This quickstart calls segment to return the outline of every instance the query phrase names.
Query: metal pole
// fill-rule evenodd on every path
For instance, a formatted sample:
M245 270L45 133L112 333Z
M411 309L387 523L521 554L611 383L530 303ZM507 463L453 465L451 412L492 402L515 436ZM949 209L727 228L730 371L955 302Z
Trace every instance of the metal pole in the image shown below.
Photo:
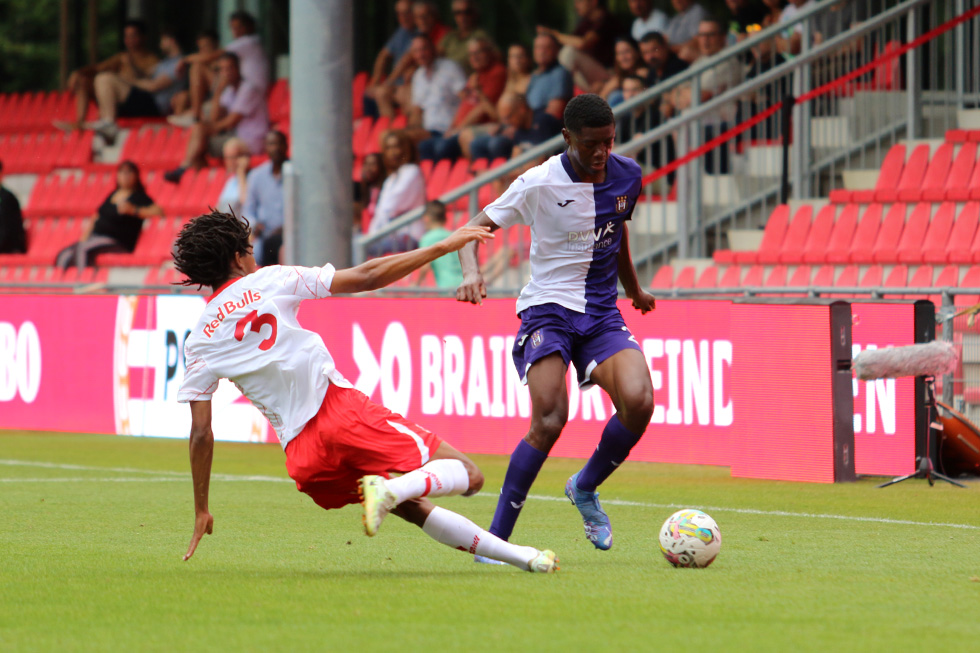
M938 313L942 326L942 341L950 343L954 343L953 322L953 316L955 312L954 299L945 289L942 293L941 307ZM954 395L953 378L953 374L945 374L942 379L943 388L942 393L942 401L948 405L953 405Z
M916 50L910 50L906 56L907 114L907 122L906 137L911 140L918 137L918 104L920 91L919 86L920 82L919 77L918 64L920 60L920 52ZM907 38L910 43L916 38L917 29L916 18L916 9L912 8L908 13L907 26Z
M328 261L338 268L350 266L353 192L350 147L352 140L352 110L351 91L353 75L353 4L347 0L291 0L290 13L292 134L293 138L292 155L296 193L294 242L298 265L321 265Z
M61 0L60 5L59 50L59 85L61 89L65 88L67 83L68 73L69 46L68 42L69 36L69 0Z
M792 114L796 101L794 95L787 95L782 98L783 104L780 111L781 121L780 128L782 140L782 169L780 202L784 204L788 202L791 190L790 179L790 136L792 125Z

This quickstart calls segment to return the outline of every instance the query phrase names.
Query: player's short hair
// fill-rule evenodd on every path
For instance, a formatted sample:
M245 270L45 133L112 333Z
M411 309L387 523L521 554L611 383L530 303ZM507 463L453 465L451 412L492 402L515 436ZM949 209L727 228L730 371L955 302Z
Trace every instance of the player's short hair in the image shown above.
M197 34L197 39L205 38L210 40L216 44L219 42L219 37L217 31L213 29L204 29Z
M141 36L146 36L147 32L147 24L143 20L137 19L129 19L124 22L123 29L131 27L137 30Z
M247 255L250 250L249 238L251 233L248 221L242 216L236 216L233 211L226 213L212 209L210 213L201 215L193 219L181 229L175 243L173 256L176 269L187 277L179 285L217 288L229 278L231 265L236 254Z
M444 225L447 221L446 210L446 206L441 200L431 200L425 204L424 213L432 218L436 223Z
M247 32L252 33L256 32L256 20L251 14L243 10L239 10L232 13L229 17L229 21L236 20L241 23Z
M631 80L639 82L644 88L647 88L647 81L639 75L633 74L632 75L628 75L623 78L623 83L627 80Z
M726 26L722 20L714 17L708 16L709 17L702 18L700 22L705 23L710 23L714 25L719 33L718 35L725 35L726 31Z
M639 42L644 43L655 42L662 46L666 46L666 39L662 33L655 31L651 31L643 35Z
M567 131L579 133L583 128L603 127L614 124L615 120L612 110L608 104L601 96L589 93L576 96L569 101L564 112L564 121Z

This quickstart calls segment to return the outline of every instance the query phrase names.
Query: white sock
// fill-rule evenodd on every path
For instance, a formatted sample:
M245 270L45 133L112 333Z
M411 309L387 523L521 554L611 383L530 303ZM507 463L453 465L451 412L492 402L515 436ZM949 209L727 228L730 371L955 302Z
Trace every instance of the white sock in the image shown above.
M418 469L385 482L386 487L395 495L398 504L410 499L425 497L435 497L457 495L466 492L469 488L469 477L465 466L462 461L454 459L440 459L429 462Z
M538 555L538 550L532 547L515 545L501 539L482 529L466 518L458 514L436 506L427 518L422 528L424 532L437 541L457 549L507 563L524 570L528 570L528 562Z

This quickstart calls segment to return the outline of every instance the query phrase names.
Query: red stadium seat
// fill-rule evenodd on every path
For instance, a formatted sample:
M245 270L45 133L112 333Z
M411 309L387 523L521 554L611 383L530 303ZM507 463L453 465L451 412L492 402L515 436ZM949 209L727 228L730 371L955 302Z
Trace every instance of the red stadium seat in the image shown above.
M922 261L923 251L923 244L930 226L932 205L928 203L918 203L914 207L903 229L901 238L895 250L895 257L889 260L895 261L916 263ZM948 239L949 225L946 229L945 234ZM888 262L883 258L881 262ZM937 237L941 237L941 232Z
M965 201L969 200L970 181L973 175L977 157L977 143L964 143L960 148L950 168L944 187L944 199L954 201Z
M947 248L946 255L946 261L955 264L965 264L973 262L980 262L973 258L980 254L980 233L977 232L980 225L980 203L970 202L964 206L954 224Z
M737 288L742 286L741 282L742 270L740 266L736 265L732 265L726 269L719 280L718 285L719 288Z
M865 272L858 285L862 288L871 288L883 285L883 269L881 265L871 265ZM842 285L838 281L838 285Z
M944 263L947 259L956 210L956 205L951 202L944 202L939 207L935 215L928 224L928 229L922 242L918 260L927 263ZM905 261L910 262L910 258L906 256ZM931 206L926 203L919 206Z
M790 287L807 287L811 285L812 269L810 265L798 265L788 280L786 285Z
M886 288L906 288L908 283L908 275L909 271L906 265L899 264L894 266L885 278L882 285ZM886 296L896 296L892 293L886 293Z
M352 87L353 109L353 115L354 119L360 118L363 114L363 104L364 94L369 81L369 77L367 73L362 71L354 76Z
M760 252L766 252L768 257L776 257L785 237L789 224L789 205L779 205L774 209L767 222L759 250L755 251L739 251L733 252L732 260L737 263L753 263L757 262Z
M762 264L772 264L783 262L783 252L796 253L789 256L789 262L794 262L802 256L802 250L811 226L813 215L813 208L809 205L804 205L799 208L789 224L782 242L776 251L765 250L760 248L756 261Z
M701 289L712 289L717 287L718 283L718 267L711 265L703 270L694 287Z
M899 191L899 200L908 202L915 201L930 201L935 202L943 200L945 195L945 186L952 166L954 145L950 143L940 145L930 162L919 189L904 189Z
M673 285L675 288L686 289L694 288L696 279L696 268L692 266L686 266L680 270L674 280Z
M857 265L848 265L843 268L837 277L836 281L833 285L839 288L859 287L859 269ZM847 298L855 296L849 293L841 294L837 293L829 296L837 298Z
M373 130L374 122L371 117L362 117L357 123L354 129L352 141L353 152L356 158L363 158L369 151L368 142Z
M672 266L668 265L662 265L658 270L651 282L651 289L658 290L672 289L673 285L674 271Z
M837 271L836 267L832 265L822 265L817 271L812 280L812 285L816 287L830 287L834 285Z
M980 266L974 265L969 268L963 278L959 283L959 288L980 288ZM980 302L980 295L957 295L954 302L956 306L970 306Z
M948 288L956 288L959 284L960 267L955 265L947 265L939 274L935 281L927 285L918 287L935 287L939 289ZM937 307L941 305L942 301L942 297L939 293L928 297ZM917 287L910 281L909 287ZM908 297L911 299L919 299L923 297Z
M870 263L873 258L874 246L881 228L883 208L880 204L871 204L864 211L856 228L847 260L852 263Z
M778 265L773 267L765 281L764 286L767 287L784 287L788 285L788 267L784 265Z
M837 206L829 203L819 211L812 224L808 236L799 253L800 255L794 262L821 263L827 260L827 248L836 226L835 219ZM791 262L786 259L784 250L782 259L786 262Z
M881 263L895 261L897 256L897 250L903 234L907 212L907 206L901 203L897 203L892 205L884 217L872 250L871 261L864 261Z
M874 189L870 190L849 190L839 189L830 191L830 201L835 202L848 202L869 203L874 201L875 195L878 191L896 188L905 165L906 149L904 145L900 144L893 146L886 155L879 172L879 176Z
M452 162L444 159L437 162L433 167L431 175L428 179L426 184L427 194L427 200L432 200L436 199L446 192L448 179L452 166Z
M907 288L929 288L933 286L933 279L935 275L935 270L933 266L929 265L920 265L907 281ZM905 295L904 298L914 300L928 298L920 295ZM954 266L946 266L957 271L958 277L958 269Z
M874 201L881 202L898 202L903 194L913 196L908 200L903 199L900 201L916 201L921 191L923 179L929 164L930 150L929 145L918 145L912 152L902 169L902 173L894 187L886 187L874 192Z
M766 269L761 265L754 265L749 268L742 280L742 287L759 287L763 286L764 270Z
M822 253L814 251L804 256L804 260L812 262L847 263L850 259L850 251L855 242L855 233L858 223L859 204L848 204L843 207L840 215L834 225L826 246ZM812 260L819 257L819 261Z

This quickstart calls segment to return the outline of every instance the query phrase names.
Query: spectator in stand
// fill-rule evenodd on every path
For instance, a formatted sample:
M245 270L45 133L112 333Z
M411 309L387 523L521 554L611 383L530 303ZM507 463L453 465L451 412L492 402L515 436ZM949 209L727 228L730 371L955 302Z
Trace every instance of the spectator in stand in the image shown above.
M493 107L487 107L489 116L488 122L462 129L458 136L458 142L462 156L468 159L472 159L470 145L475 138L496 134L501 128L500 122L503 102L512 95L525 95L532 75L533 62L529 51L524 44L514 44L509 47L508 53L507 79L504 89L497 102Z
M244 205L246 201L247 181L251 158L249 148L243 140L237 137L232 137L223 145L223 162L229 175L218 198L216 206L218 211L242 216Z
M354 233L368 233L369 227L375 211L380 190L384 182L386 175L383 159L380 153L372 153L365 156L361 170L361 180L355 184L354 201Z
M489 34L483 29L479 27L478 10L474 0L453 0L451 7L457 28L447 33L437 45L437 49L447 58L455 62L462 67L467 75L474 72L473 64L469 51L469 42L475 38L479 38L488 43L496 56L497 48Z
M621 116L617 122L617 137L621 142L625 142L647 131L647 110L641 107L633 110L632 114ZM624 78L622 87L623 101L626 101L641 94L647 87L644 77L637 75L632 75ZM642 151L639 156L633 157L640 161L644 156Z
M196 39L197 50L195 55L209 55L218 50L219 44L219 39L216 31L208 29L199 33ZM190 98L190 93L185 82L182 90L175 94L172 103L172 111L174 115L180 115L189 111L191 105ZM217 75L217 66L215 62L211 62L210 68L215 79ZM186 64L184 67L186 73Z
M632 24L630 34L635 42L639 42L647 34L651 32L663 33L667 29L668 21L667 14L655 7L653 0L628 0L629 9L635 18Z
M426 36L416 36L412 42L411 51L418 67L412 77L411 90L411 103L407 112L407 131L414 141L419 142L426 139L441 138L450 128L460 102L460 93L468 83L463 70L455 62L443 57L437 57L434 45Z
M378 86L386 79L393 68L409 51L412 39L416 34L415 21L413 13L411 0L397 0L394 5L398 26L386 42L376 57L367 89L372 89Z
M725 61L710 67L700 74L701 104L740 84L745 79L742 63L736 58L730 58ZM710 18L700 22L698 32L699 48L704 57L710 57L722 51L726 44L727 36L724 24L718 19ZM708 141L726 130L735 123L737 103L733 102L704 117L704 142ZM691 84L686 84L676 89L671 98L664 98L661 103L661 112L668 117L691 106ZM719 163L715 165L714 151L709 151L705 156L706 170L710 173L728 174L728 143L719 146Z
M728 26L728 32L731 40L740 41L746 37L750 26L761 27L766 15L766 8L761 0L724 0L730 14Z
M539 34L534 41L533 57L537 66L532 75L526 91L527 102L533 111L544 110L559 120L563 120L564 108L574 93L572 74L558 62L559 42L555 37L549 34Z
M179 67L180 72L189 67L189 80L190 108L189 112L169 119L172 124L183 127L188 127L204 118L204 103L213 87L212 97L220 99L227 83L219 74L216 79L210 64L227 53L234 53L238 58L241 78L262 92L263 97L269 88L270 80L269 63L256 30L255 18L245 11L236 11L229 17L229 25L234 38L225 48L206 53L196 53L183 58Z
M243 215L249 220L252 231L254 251L259 264L265 266L278 264L283 241L284 207L282 168L287 159L288 145L286 136L278 130L271 130L264 137L264 148L269 160L248 173L246 182L247 186L246 199L243 208Z
M671 4L677 13L669 19L664 35L668 42L668 45L675 54L688 63L692 62L700 56L698 36L699 22L710 17L705 8L694 0L671 0Z
M125 160L117 168L117 186L107 197L83 229L81 240L65 248L57 255L55 264L61 268L93 266L97 255L103 253L131 253L135 248L145 219L155 216L163 216L163 211L147 194L140 177L139 169L134 162Z
M184 79L176 72L181 58L180 46L173 32L164 30L160 39L160 48L165 58L157 64L151 78L144 79L126 80L119 73L106 71L97 74L94 81L95 97L101 119L86 125L100 134L110 145L114 143L120 130L116 122L116 116L129 117L164 116L170 112L172 100L181 87Z
M652 87L677 74L687 69L689 64L678 57L669 47L664 37L660 33L652 32L643 37L639 45L642 59L647 68L648 72L646 83L648 87Z
M383 139L382 148L382 155L387 176L381 188L373 217L368 230L368 234L375 234L401 215L423 205L426 200L425 180L417 163L417 156L414 143L405 130L397 130L388 133ZM377 256L416 249L422 234L422 222L416 222L411 225L385 237L368 248L368 255Z
M463 279L461 264L456 253L452 253L441 257L421 267L416 282L416 286L421 286L430 269L434 275L436 286L440 288L456 288L462 283ZM447 222L446 207L444 203L438 200L432 200L426 204L422 218L422 222L426 230L419 242L419 247L424 248L435 244L445 239L451 233L446 227Z
M211 119L195 123L192 128L184 159L179 167L166 173L164 178L174 183L179 183L181 177L188 167L205 167L207 153L216 158L222 156L224 143L233 136L239 136L248 146L250 151L261 151L264 146L265 135L269 128L269 122L264 91L241 77L238 55L227 51L219 59L220 70L219 85L223 90L217 106L212 112Z
M765 7L765 15L761 24L763 28L779 23L783 9L786 5L786 0L762 0Z
M752 116L779 102L790 93L792 86L792 74L788 74L756 91L751 99L749 107ZM787 57L775 49L771 40L765 40L752 48L752 63L746 74L746 79L752 79L787 61ZM750 138L757 139L774 139L780 136L781 117L778 112L761 123L751 127ZM742 113L743 107L740 102L739 109ZM745 118L739 118L738 122L742 122Z
M783 54L789 56L794 56L800 53L802 42L802 31L803 33L802 21L786 28L778 35L776 39L778 51ZM782 9L780 16L780 24L787 23L795 17L810 4L810 0L789 0L788 4Z
M624 36L617 39L615 50L615 64L612 75L602 89L600 94L612 107L623 101L622 82L628 77L638 75L646 77L649 73L642 59L636 43L630 37Z
M538 34L552 35L562 46L558 59L565 68L572 72L575 83L579 88L596 93L610 77L608 69L613 66L615 57L614 52L615 40L622 32L618 22L605 6L605 0L573 0L574 9L579 16L579 20L572 34L562 34L557 30L544 26L537 26Z
M3 170L2 161L0 161L0 254L21 253L26 253L27 249L26 237L20 205L15 195L2 185Z
M433 137L422 141L419 145L420 158L437 160L446 159L456 160L462 154L459 143L459 135L462 130L470 126L490 122L497 114L496 106L502 94L507 81L508 72L506 67L498 61L495 46L487 39L477 36L470 39L468 46L469 57L474 71L470 76L465 87L459 94L461 102L458 107L450 129L440 137Z
M74 93L76 100L76 115L73 122L55 121L56 127L69 130L83 128L90 101L95 95L95 78L101 73L114 73L124 81L131 84L138 80L151 80L160 59L146 47L146 25L143 21L131 19L124 22L123 37L125 50L99 63L83 67L71 73L67 81L67 88Z
M405 108L412 104L412 93L411 84L417 65L410 46L408 53L399 60L388 79L380 86L375 89L374 97L381 115L394 118L398 107ZM440 22L437 8L433 0L416 0L411 6L416 30L413 39L418 36L426 36L439 54L439 45L450 29Z
M533 146L545 141L561 132L561 122L545 111L532 111L525 97L515 94L503 97L501 104L501 129L495 134L474 139L471 145L471 154L475 159L484 158L491 160L498 158L510 158Z

